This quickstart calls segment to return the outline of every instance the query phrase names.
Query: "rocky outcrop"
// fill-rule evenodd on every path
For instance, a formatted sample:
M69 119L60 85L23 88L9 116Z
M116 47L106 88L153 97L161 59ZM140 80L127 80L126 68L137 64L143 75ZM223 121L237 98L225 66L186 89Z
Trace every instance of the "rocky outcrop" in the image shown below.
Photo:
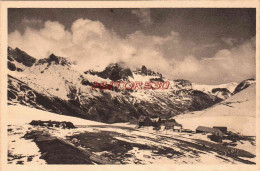
M48 65L48 66L52 64L65 66L65 65L69 66L71 65L71 61L70 63L66 58L57 56L53 54L52 54L47 58L41 59L35 63L37 64L35 65L41 65L47 63Z
M28 67L31 67L36 61L36 59L29 55L25 52L21 50L18 48L13 49L10 47L8 47L8 60L10 61L14 61L14 60L18 62L18 63L22 63L24 65Z
M54 127L66 129L72 129L76 128L72 122L65 121L61 122L55 121L46 121L36 120L32 120L29 124L33 126L51 127Z
M256 83L255 79L253 78L249 79L243 81L239 84L238 85L235 89L233 93L231 94L235 94L247 88L251 85Z
M174 79L175 85L175 87L181 89L192 89L192 83L190 81L182 79L176 79L175 81Z
M155 76L162 77L162 74L158 72L152 71L151 69L147 69L147 67L143 65L141 68L138 68L134 71L132 71L136 74L142 75L145 76Z
M89 73L93 75L96 75L100 77L105 79L109 79L113 81L126 80L128 80L128 77L133 77L132 71L128 68L124 68L122 67L117 63L113 64L111 64L107 67L106 67L104 71L100 72L90 71L85 72L85 74Z
M212 90L212 94L216 95L216 96L221 98L222 99L226 99L231 96L231 92L226 88L213 88Z
M16 69L15 63L14 65L12 62L8 61L8 69L12 71L15 71Z

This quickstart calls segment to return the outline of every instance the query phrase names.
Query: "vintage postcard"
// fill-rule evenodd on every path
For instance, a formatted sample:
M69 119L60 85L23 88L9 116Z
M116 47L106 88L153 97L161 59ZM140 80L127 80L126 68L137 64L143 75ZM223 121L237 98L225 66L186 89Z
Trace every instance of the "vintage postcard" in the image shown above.
M68 170L72 169L111 170L173 170L259 170L259 140L259 112L257 75L259 68L258 34L259 18L258 1L216 1L130 2L46 2L6 1L1 3L1 170Z

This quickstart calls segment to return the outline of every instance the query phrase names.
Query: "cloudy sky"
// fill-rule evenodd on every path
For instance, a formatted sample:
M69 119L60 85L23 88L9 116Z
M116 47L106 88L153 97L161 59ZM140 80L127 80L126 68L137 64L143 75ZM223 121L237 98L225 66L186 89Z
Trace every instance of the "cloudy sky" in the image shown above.
M231 82L235 81L238 82L245 79L255 77L255 36L256 32L255 17L255 9L179 9L172 8L158 9L154 8L150 9L18 9L8 9L8 45L14 48L18 47L37 59L48 57L51 53L68 58L77 63L79 69L83 71L90 69L101 70L111 63L121 62L131 68L135 68L144 65L156 71L162 72L164 76L174 79L182 78L187 79L193 82L207 84L215 84Z

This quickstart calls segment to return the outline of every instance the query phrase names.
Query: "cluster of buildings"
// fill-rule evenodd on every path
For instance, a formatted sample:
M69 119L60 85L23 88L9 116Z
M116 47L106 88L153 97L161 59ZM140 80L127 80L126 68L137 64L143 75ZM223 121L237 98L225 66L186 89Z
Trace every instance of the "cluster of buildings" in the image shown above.
M195 133L210 134L209 138L213 141L218 142L222 142L222 140L227 133L227 127L213 127L213 128L202 126L198 126L195 131L195 132L191 130L187 129L183 129L183 128L182 124L178 123L175 119L172 118L168 119L163 119L158 116L149 116L141 115L138 119L134 118L133 117L130 121L131 124L133 124L137 125L137 129L138 128L149 126L153 126L155 130L160 130L162 125L163 127L164 125L165 130L172 130L175 132L184 132Z
M182 128L182 125L178 123L177 123L175 119L163 119L158 116L149 116L141 115L138 119L132 118L130 121L131 124L135 124L138 125L138 128L148 126L152 126L159 129L163 124L165 127L165 129L173 129L171 130L181 132Z

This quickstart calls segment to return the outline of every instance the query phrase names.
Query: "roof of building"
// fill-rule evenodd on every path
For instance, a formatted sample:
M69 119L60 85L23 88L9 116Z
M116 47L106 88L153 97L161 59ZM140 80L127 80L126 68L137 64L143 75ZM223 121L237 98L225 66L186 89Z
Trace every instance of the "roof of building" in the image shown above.
M171 118L172 119L170 119L166 122L176 122L176 120Z
M144 122L144 121L148 116L141 115L138 120L140 122Z
M227 129L227 127L221 126L214 126L212 127L218 129L219 128L223 129Z
M152 122L159 122L159 121L161 118L157 116L151 116L150 119Z
M196 132L198 130L203 132L214 133L218 133L222 135L223 135L222 131L221 131L218 129L207 127L202 126L198 126L196 129Z

